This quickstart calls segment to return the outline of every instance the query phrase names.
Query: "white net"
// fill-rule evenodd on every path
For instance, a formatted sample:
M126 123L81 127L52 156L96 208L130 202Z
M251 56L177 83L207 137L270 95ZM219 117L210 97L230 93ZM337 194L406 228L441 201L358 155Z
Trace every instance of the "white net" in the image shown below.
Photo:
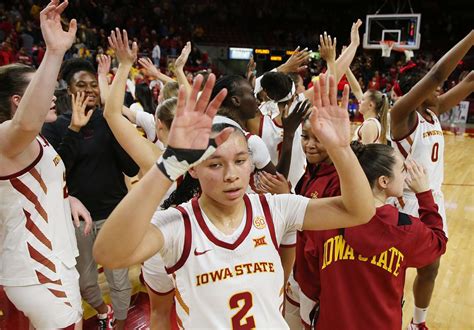
M391 53L392 50L395 44L395 42L393 41L381 41L380 44L382 48L382 57L390 57Z

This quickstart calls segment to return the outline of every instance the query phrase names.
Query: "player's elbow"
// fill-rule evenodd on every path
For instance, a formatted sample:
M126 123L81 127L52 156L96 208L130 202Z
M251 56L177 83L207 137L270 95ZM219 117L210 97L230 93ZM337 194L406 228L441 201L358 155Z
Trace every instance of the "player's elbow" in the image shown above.
M111 248L102 243L100 240L96 240L93 247L93 257L96 262L106 268L110 269L123 268L121 262L121 258L114 258L113 253L111 253Z
M356 218L357 225L362 225L368 223L374 216L376 212L375 206L374 206L372 200L371 203L365 203L366 205L361 206L357 213L355 218Z

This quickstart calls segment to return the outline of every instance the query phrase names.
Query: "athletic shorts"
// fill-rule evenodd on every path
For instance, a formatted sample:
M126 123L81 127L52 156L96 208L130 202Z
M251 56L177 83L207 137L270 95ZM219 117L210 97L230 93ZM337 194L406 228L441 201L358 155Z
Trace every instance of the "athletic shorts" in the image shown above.
M142 266L142 271L144 280L146 284L155 294L160 295L165 295L171 293L174 289L174 283L170 275L168 275L165 269L164 262L160 254L158 253L149 259L144 262Z
M34 328L39 329L50 329L65 328L78 322L82 319L82 304L79 286L79 275L75 267L67 268L63 263L58 263L57 268L57 272L60 277L60 283L50 283L26 286L5 286L4 289L7 296L17 309L21 311L27 316Z
M419 208L418 201L415 195L404 194L403 199L403 207L401 204L400 199L391 199L390 203L394 205L398 208L404 213L417 217L420 217L418 212ZM446 236L448 236L448 230L446 212L445 207L444 196L441 191L433 191L433 197L435 202L438 206L438 212L441 216L443 221L443 230Z
M295 280L292 272L289 277L288 282L285 289L285 319L291 329L300 329L302 328L300 316L299 298L300 294L300 288L298 284Z

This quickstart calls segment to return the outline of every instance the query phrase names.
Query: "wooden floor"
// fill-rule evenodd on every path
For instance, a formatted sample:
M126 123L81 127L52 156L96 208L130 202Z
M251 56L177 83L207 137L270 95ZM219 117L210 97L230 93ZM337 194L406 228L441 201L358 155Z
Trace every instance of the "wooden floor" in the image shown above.
M467 137L445 134L445 174L443 190L445 198L448 223L449 240L446 254L441 258L441 264L432 301L428 315L427 324L430 329L474 329L474 283L473 278L474 258L471 254L473 250L474 222L474 139ZM403 321L406 326L413 315L413 305L412 284L417 271L410 269L407 275L405 291L405 304L403 310L404 314Z
M445 177L443 189L445 195L449 232L449 239L447 253L443 256L435 290L428 316L427 325L432 329L474 329L474 287L473 274L474 258L470 255L473 250L472 239L474 235L474 139L466 136L455 136L448 133L444 136L446 141L445 156ZM132 302L132 306L127 324L127 329L134 329L148 326L147 305L143 295L139 293ZM4 318L15 315L6 311L14 307L6 304L5 297L0 295L0 329L28 329L18 323L19 318L10 318L10 322ZM412 316L413 310L412 284L416 271L410 270L407 275L405 294L404 316L403 320L405 329ZM139 273L139 266L131 268L130 277L135 293L145 291L138 279ZM94 317L94 311L85 303L84 316L90 320L85 322L85 329L95 328ZM109 301L108 290L104 275L100 274L100 281L106 301Z

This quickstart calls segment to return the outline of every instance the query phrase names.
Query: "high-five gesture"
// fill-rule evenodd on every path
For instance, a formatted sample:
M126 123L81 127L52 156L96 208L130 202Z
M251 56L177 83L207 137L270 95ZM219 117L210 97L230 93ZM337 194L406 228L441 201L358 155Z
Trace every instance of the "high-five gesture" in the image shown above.
M136 61L138 49L137 43L135 42L132 43L132 47L130 48L128 37L126 30L122 30L122 34L118 28L116 28L114 32L113 30L108 38L109 43L110 47L114 49L117 58L120 64L129 65L131 66Z
M351 42L352 43L358 46L360 44L359 29L362 24L362 22L359 18L355 23L352 24L350 36Z
M69 127L72 131L79 132L81 128L85 126L89 121L92 115L94 110L89 110L86 114L86 107L89 99L84 92L80 92L76 94L78 95L73 94L71 95L72 101L72 114L71 121Z
M178 70L183 70L186 63L188 59L189 55L191 51L191 42L190 44L189 40L183 48L181 53L177 59L175 61L175 69Z
M319 49L321 57L322 58L328 63L334 63L336 58L336 46L337 42L336 38L332 39L330 35L328 36L327 32L325 31L323 35L320 35L320 42Z
M283 73L300 72L306 69L307 67L306 63L307 64L309 60L309 52L307 48L300 50L300 47L298 46L290 57L285 63L278 67L278 71Z
M212 121L219 107L227 94L227 89L221 90L213 100L209 102L211 93L216 79L214 74L210 74L202 93L198 100L197 96L204 77L199 74L194 81L190 97L186 100L185 94L182 86L179 91L176 114L171 126L168 141L168 145L174 148L200 150L204 150L208 147L211 131ZM217 145L224 142L233 130L223 130L215 139Z
M345 85L341 102L341 106L338 105L337 98L337 86L333 76L329 76L329 89L326 88L327 81L326 77L323 73L314 86L314 95L313 110L310 118L312 131L323 145L328 149L340 147L345 147L349 146L350 138L350 124L347 110L349 95L349 87Z
M106 55L102 54L97 56L98 68L98 75L101 76L101 75L105 76L109 73L111 65L111 59L109 55Z
M70 48L75 39L75 35L77 30L77 23L75 19L70 20L68 31L64 31L61 24L61 14L68 5L68 1L65 1L59 4L59 0L52 0L40 13L40 21L42 34L46 45L47 50L52 51L65 52Z

